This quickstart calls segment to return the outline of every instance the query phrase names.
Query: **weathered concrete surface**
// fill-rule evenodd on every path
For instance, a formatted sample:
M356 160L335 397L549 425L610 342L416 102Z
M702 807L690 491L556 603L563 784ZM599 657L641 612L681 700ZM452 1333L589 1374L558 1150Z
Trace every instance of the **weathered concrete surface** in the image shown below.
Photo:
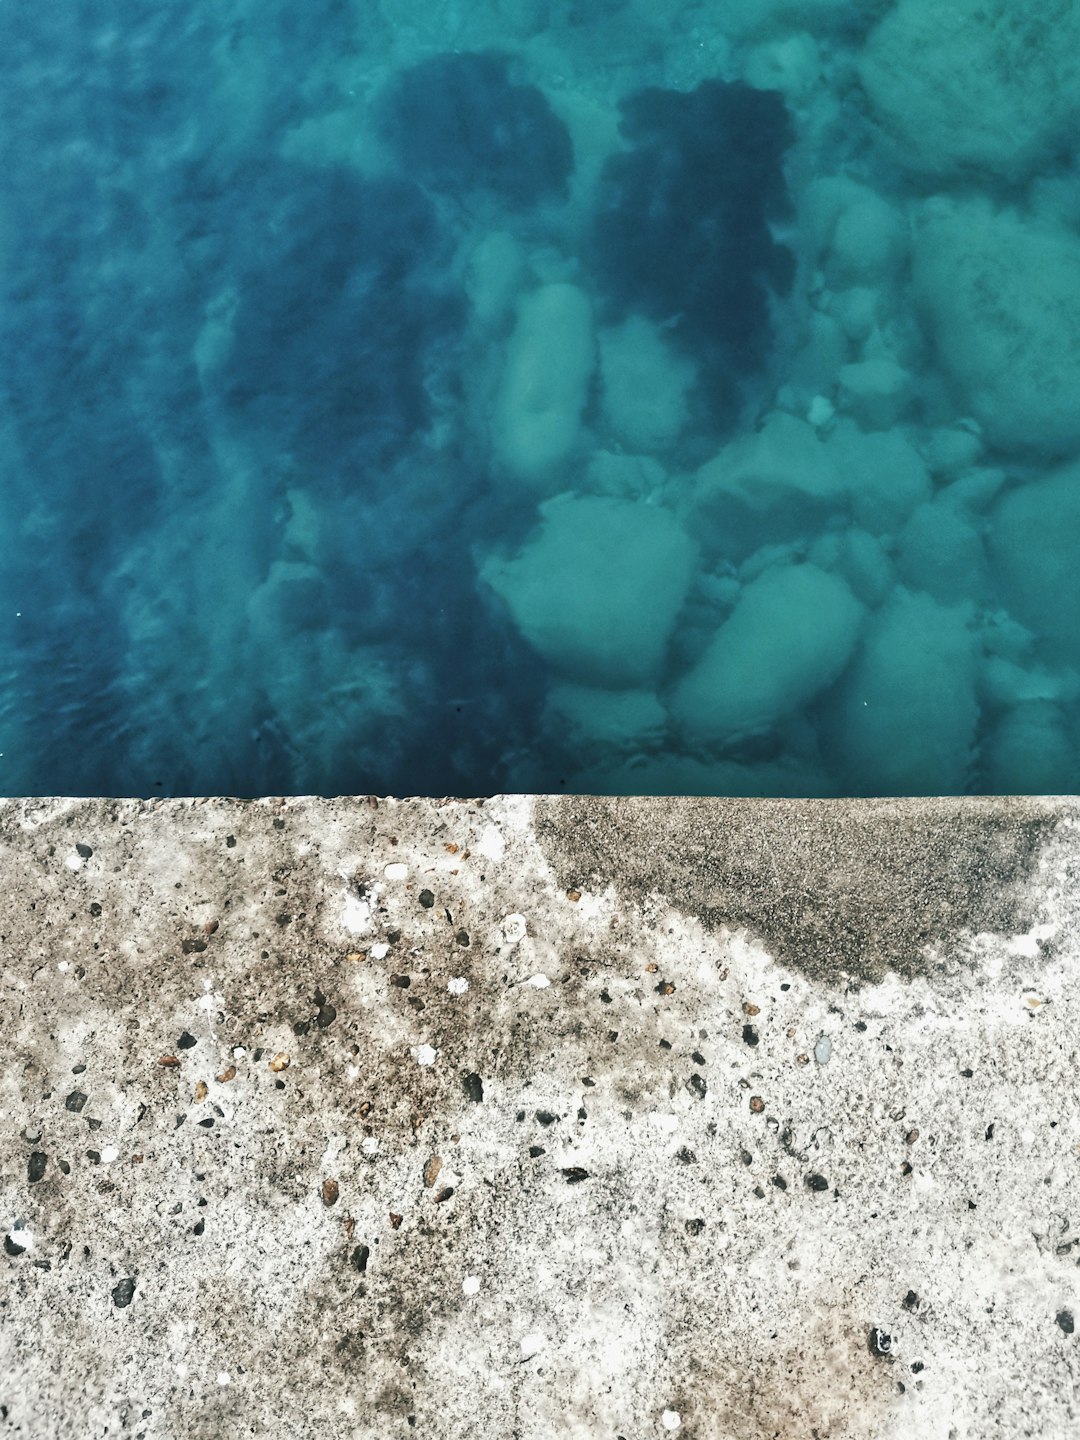
M616 801L564 798L470 802L337 800L142 802L51 800L0 803L2 1022L0 1142L0 1434L41 1437L502 1437L642 1440L675 1432L695 1439L1074 1436L1080 1426L1080 1104L1078 1098L1080 804L1072 801L824 802Z

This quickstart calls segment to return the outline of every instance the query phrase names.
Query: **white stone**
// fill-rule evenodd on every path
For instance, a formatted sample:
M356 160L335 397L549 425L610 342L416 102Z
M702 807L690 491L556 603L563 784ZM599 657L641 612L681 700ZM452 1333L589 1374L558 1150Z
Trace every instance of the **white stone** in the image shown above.
M576 442L595 361L591 308L584 292L567 283L553 283L532 292L519 301L516 326L509 342L493 426L495 454L516 479L540 487L570 454Z
M669 639L690 584L696 561L696 546L671 511L659 506L607 497L566 495L542 504L540 525L516 557L491 557L482 565L481 576L505 602L515 625L558 674L582 684L620 689L639 686L660 675Z

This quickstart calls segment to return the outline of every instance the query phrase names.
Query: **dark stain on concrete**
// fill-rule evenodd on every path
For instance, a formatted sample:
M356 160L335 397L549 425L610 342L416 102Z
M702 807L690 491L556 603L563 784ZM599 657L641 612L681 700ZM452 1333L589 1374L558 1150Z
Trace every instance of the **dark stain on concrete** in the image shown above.
M1060 805L1046 799L933 799L821 801L690 798L627 799L571 796L538 797L535 814L536 834L561 885L613 885L630 900L658 892L711 928L744 928L759 939L779 962L828 983L876 983L890 970L909 976L934 970L925 950L953 954L965 933L1021 933L1038 921L1038 890L1031 883L1060 817Z

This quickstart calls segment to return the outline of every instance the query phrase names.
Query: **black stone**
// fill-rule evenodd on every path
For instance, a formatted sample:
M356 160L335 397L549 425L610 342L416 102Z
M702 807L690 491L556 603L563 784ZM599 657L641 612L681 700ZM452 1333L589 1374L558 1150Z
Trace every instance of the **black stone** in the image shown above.
M185 1030L178 1039L177 1044L177 1049L186 1050L192 1048L198 1043L196 1038Z
M117 1308L124 1308L131 1304L134 1295L136 1282L134 1278L124 1278L111 1291L114 1303Z
M435 897L433 893L430 889L425 889L420 892L418 898L419 902L422 907L428 909L433 908L435 901Z
M812 1191L821 1192L828 1190L829 1184L826 1178L819 1174L813 1173L806 1176L806 1184Z
M868 1346L872 1354L880 1358L889 1356L892 1349L892 1337L879 1328L872 1328L868 1336Z
M46 1171L47 1158L44 1152L36 1151L31 1153L28 1160L28 1183L33 1184L42 1179Z
M370 1253L370 1248L364 1244L360 1244L355 1247L351 1256L351 1263L360 1273L364 1273L366 1270Z
M688 1086L699 1098L703 1099L707 1092L707 1086L704 1078L695 1072L689 1079Z
M1073 1334L1075 1328L1074 1317L1071 1311L1064 1309L1057 1314L1056 1319L1057 1324L1065 1334Z
M76 844L76 851L82 858L87 859L93 855L93 848L82 842Z
M574 1184L579 1183L589 1178L589 1172L582 1167L577 1166L563 1168L562 1173L565 1177L568 1184Z
M759 1036L754 1026L750 1024L745 1024L742 1030L742 1037L745 1043L752 1047L757 1046L759 1042Z
M66 1097L64 1104L67 1110L74 1113L80 1113L84 1107L87 1101L87 1095L81 1091L75 1090Z

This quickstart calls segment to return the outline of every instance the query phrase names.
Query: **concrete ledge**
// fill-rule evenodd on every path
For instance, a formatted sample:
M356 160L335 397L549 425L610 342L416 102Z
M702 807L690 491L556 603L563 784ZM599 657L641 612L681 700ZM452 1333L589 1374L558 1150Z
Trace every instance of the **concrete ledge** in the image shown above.
M0 803L2 937L0 1435L66 1437L374 1436L747 1440L763 1437L1068 1437L1080 1426L1080 1107L1077 1084L1080 957L1080 803L1070 800L787 802L497 797L491 800L13 801Z

